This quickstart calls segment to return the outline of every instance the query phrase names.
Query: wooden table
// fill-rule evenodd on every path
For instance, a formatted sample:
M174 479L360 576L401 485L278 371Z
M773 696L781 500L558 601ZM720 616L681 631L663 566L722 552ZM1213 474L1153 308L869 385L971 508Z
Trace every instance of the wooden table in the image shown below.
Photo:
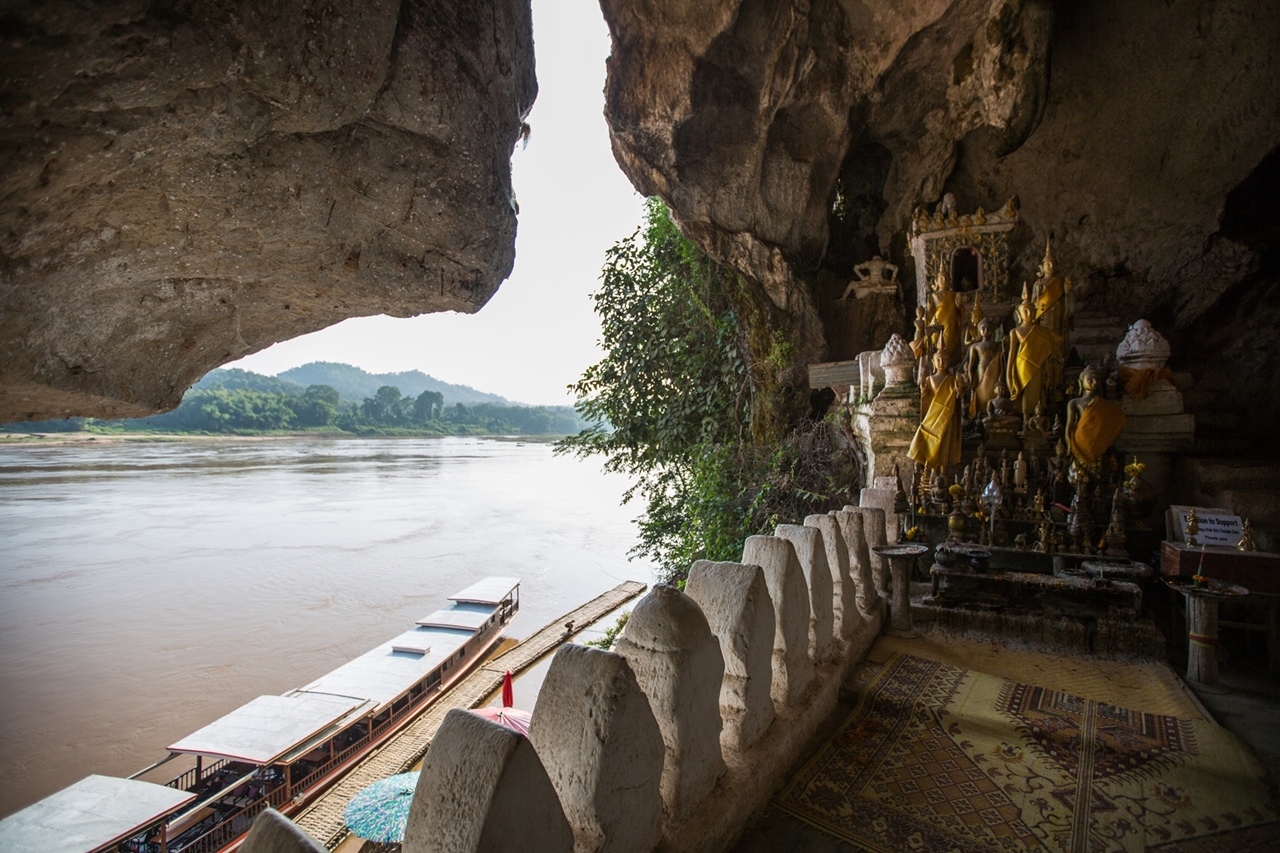
M1220 686L1218 662L1218 606L1221 601L1248 596L1249 590L1238 585L1207 578L1201 586L1187 578L1166 578L1165 581L1170 588L1187 598L1188 649L1187 680L1208 692L1222 693L1227 691Z

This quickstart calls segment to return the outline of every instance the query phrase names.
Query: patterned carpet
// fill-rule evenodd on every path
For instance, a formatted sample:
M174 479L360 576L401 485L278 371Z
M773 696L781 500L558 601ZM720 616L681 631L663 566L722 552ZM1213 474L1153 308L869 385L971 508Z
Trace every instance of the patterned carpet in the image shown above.
M1135 711L900 653L887 661L867 686L852 717L776 800L779 808L862 849L883 853L963 851L1205 851L1280 851L1280 812L1255 757L1230 734L1209 722Z

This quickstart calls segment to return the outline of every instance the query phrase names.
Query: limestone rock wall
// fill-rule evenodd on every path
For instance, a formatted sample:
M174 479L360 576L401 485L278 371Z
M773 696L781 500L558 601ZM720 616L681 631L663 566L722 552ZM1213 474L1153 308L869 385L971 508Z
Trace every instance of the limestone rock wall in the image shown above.
M857 263L879 253L901 265L906 297L914 276L905 237L912 209L955 191L964 210L996 208L1016 194L1023 218L1014 246L1014 281L1032 277L1047 235L1053 235L1058 268L1078 283L1079 310L1112 315L1121 325L1149 316L1175 344L1174 368L1187 370L1197 383L1187 402L1208 432L1267 427L1280 413L1280 352L1265 331L1280 319L1280 111L1280 5L1243 0L1136 0L1118 7L1103 0L927 0L909 5L878 0L710 0L706 3L601 1L614 38L606 107L616 159L639 190L666 198L683 230L713 256L754 280L783 314L799 342L796 360L845 359L883 344L885 329L906 330L904 301L880 298L839 311L834 305Z
M0 401L0 421L81 415L138 416L176 406L188 386L213 367L286 339L356 316L478 310L513 267L516 219L508 159L536 93L529 0L320 0L93 3L49 0L6 5L0 68Z

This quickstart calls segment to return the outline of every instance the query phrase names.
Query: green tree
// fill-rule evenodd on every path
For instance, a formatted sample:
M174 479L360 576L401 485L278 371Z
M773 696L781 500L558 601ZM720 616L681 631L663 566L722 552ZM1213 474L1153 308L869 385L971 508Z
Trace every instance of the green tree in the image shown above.
M594 305L601 320L605 359L589 368L574 386L577 412L592 426L558 443L557 451L605 457L605 470L627 473L634 481L623 500L642 499L646 508L638 521L640 540L634 552L654 559L664 580L680 581L696 559L738 560L745 537L847 502L859 472L853 445L831 424L819 420L786 430L753 428L761 412L773 422L779 409L758 404L772 395L776 368L769 355L789 345L783 334L767 327L768 310L736 274L716 264L676 230L663 203L651 198L643 227L608 251ZM765 355L754 366L750 356L752 340ZM758 325L749 329L743 315L754 317Z

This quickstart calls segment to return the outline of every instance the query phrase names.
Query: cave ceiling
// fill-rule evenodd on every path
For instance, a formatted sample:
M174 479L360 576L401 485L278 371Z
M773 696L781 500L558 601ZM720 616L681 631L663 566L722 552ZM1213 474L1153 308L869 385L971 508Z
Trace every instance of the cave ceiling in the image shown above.
M1027 278L1052 234L1059 269L1076 280L1079 306L1126 322L1146 315L1174 342L1174 364L1195 379L1187 403L1222 429L1280 414L1280 249L1280 4L1233 0L1044 1L1040 0L600 0L614 42L606 86L606 114L616 159L638 190L665 198L685 233L752 283L795 337L797 364L821 360L840 347L822 317L859 262L881 253L912 273L904 238L912 211L952 191L965 211L1020 199L1022 224L1014 239L1013 275ZM515 225L508 160L536 91L528 0L317 2L49 2L5 3L0 180L0 420L140 415L172 407L203 372L266 346L354 316L478 310L512 269ZM878 329L905 328L905 303L879 309Z
M1016 195L1022 218L1013 245L1015 282L1032 276L1051 234L1059 270L1075 279L1078 310L1106 315L1123 324L1147 316L1174 342L1174 364L1194 380L1187 399L1208 427L1224 429L1280 415L1277 254L1280 243L1280 50L1280 4L1197 0L1047 2L1043 0L922 0L910 3L843 0L714 0L696 3L601 0L613 38L605 106L616 160L641 192L663 196L685 232L715 258L747 275L775 305L795 336L801 360L821 361L839 346L822 320L823 303L840 295L856 264L878 253L900 264L908 282L914 274L905 239L913 209L953 191L962 210L996 209ZM906 305L900 302L881 318L881 332L906 331Z
M355 316L479 310L513 267L516 218L510 183L509 158L536 93L529 0L285 0L203 0L195 2L37 0L5 3L0 15L3 123L0 139L0 421L87 415L103 417L138 416L174 407L189 386L210 369L270 345Z

